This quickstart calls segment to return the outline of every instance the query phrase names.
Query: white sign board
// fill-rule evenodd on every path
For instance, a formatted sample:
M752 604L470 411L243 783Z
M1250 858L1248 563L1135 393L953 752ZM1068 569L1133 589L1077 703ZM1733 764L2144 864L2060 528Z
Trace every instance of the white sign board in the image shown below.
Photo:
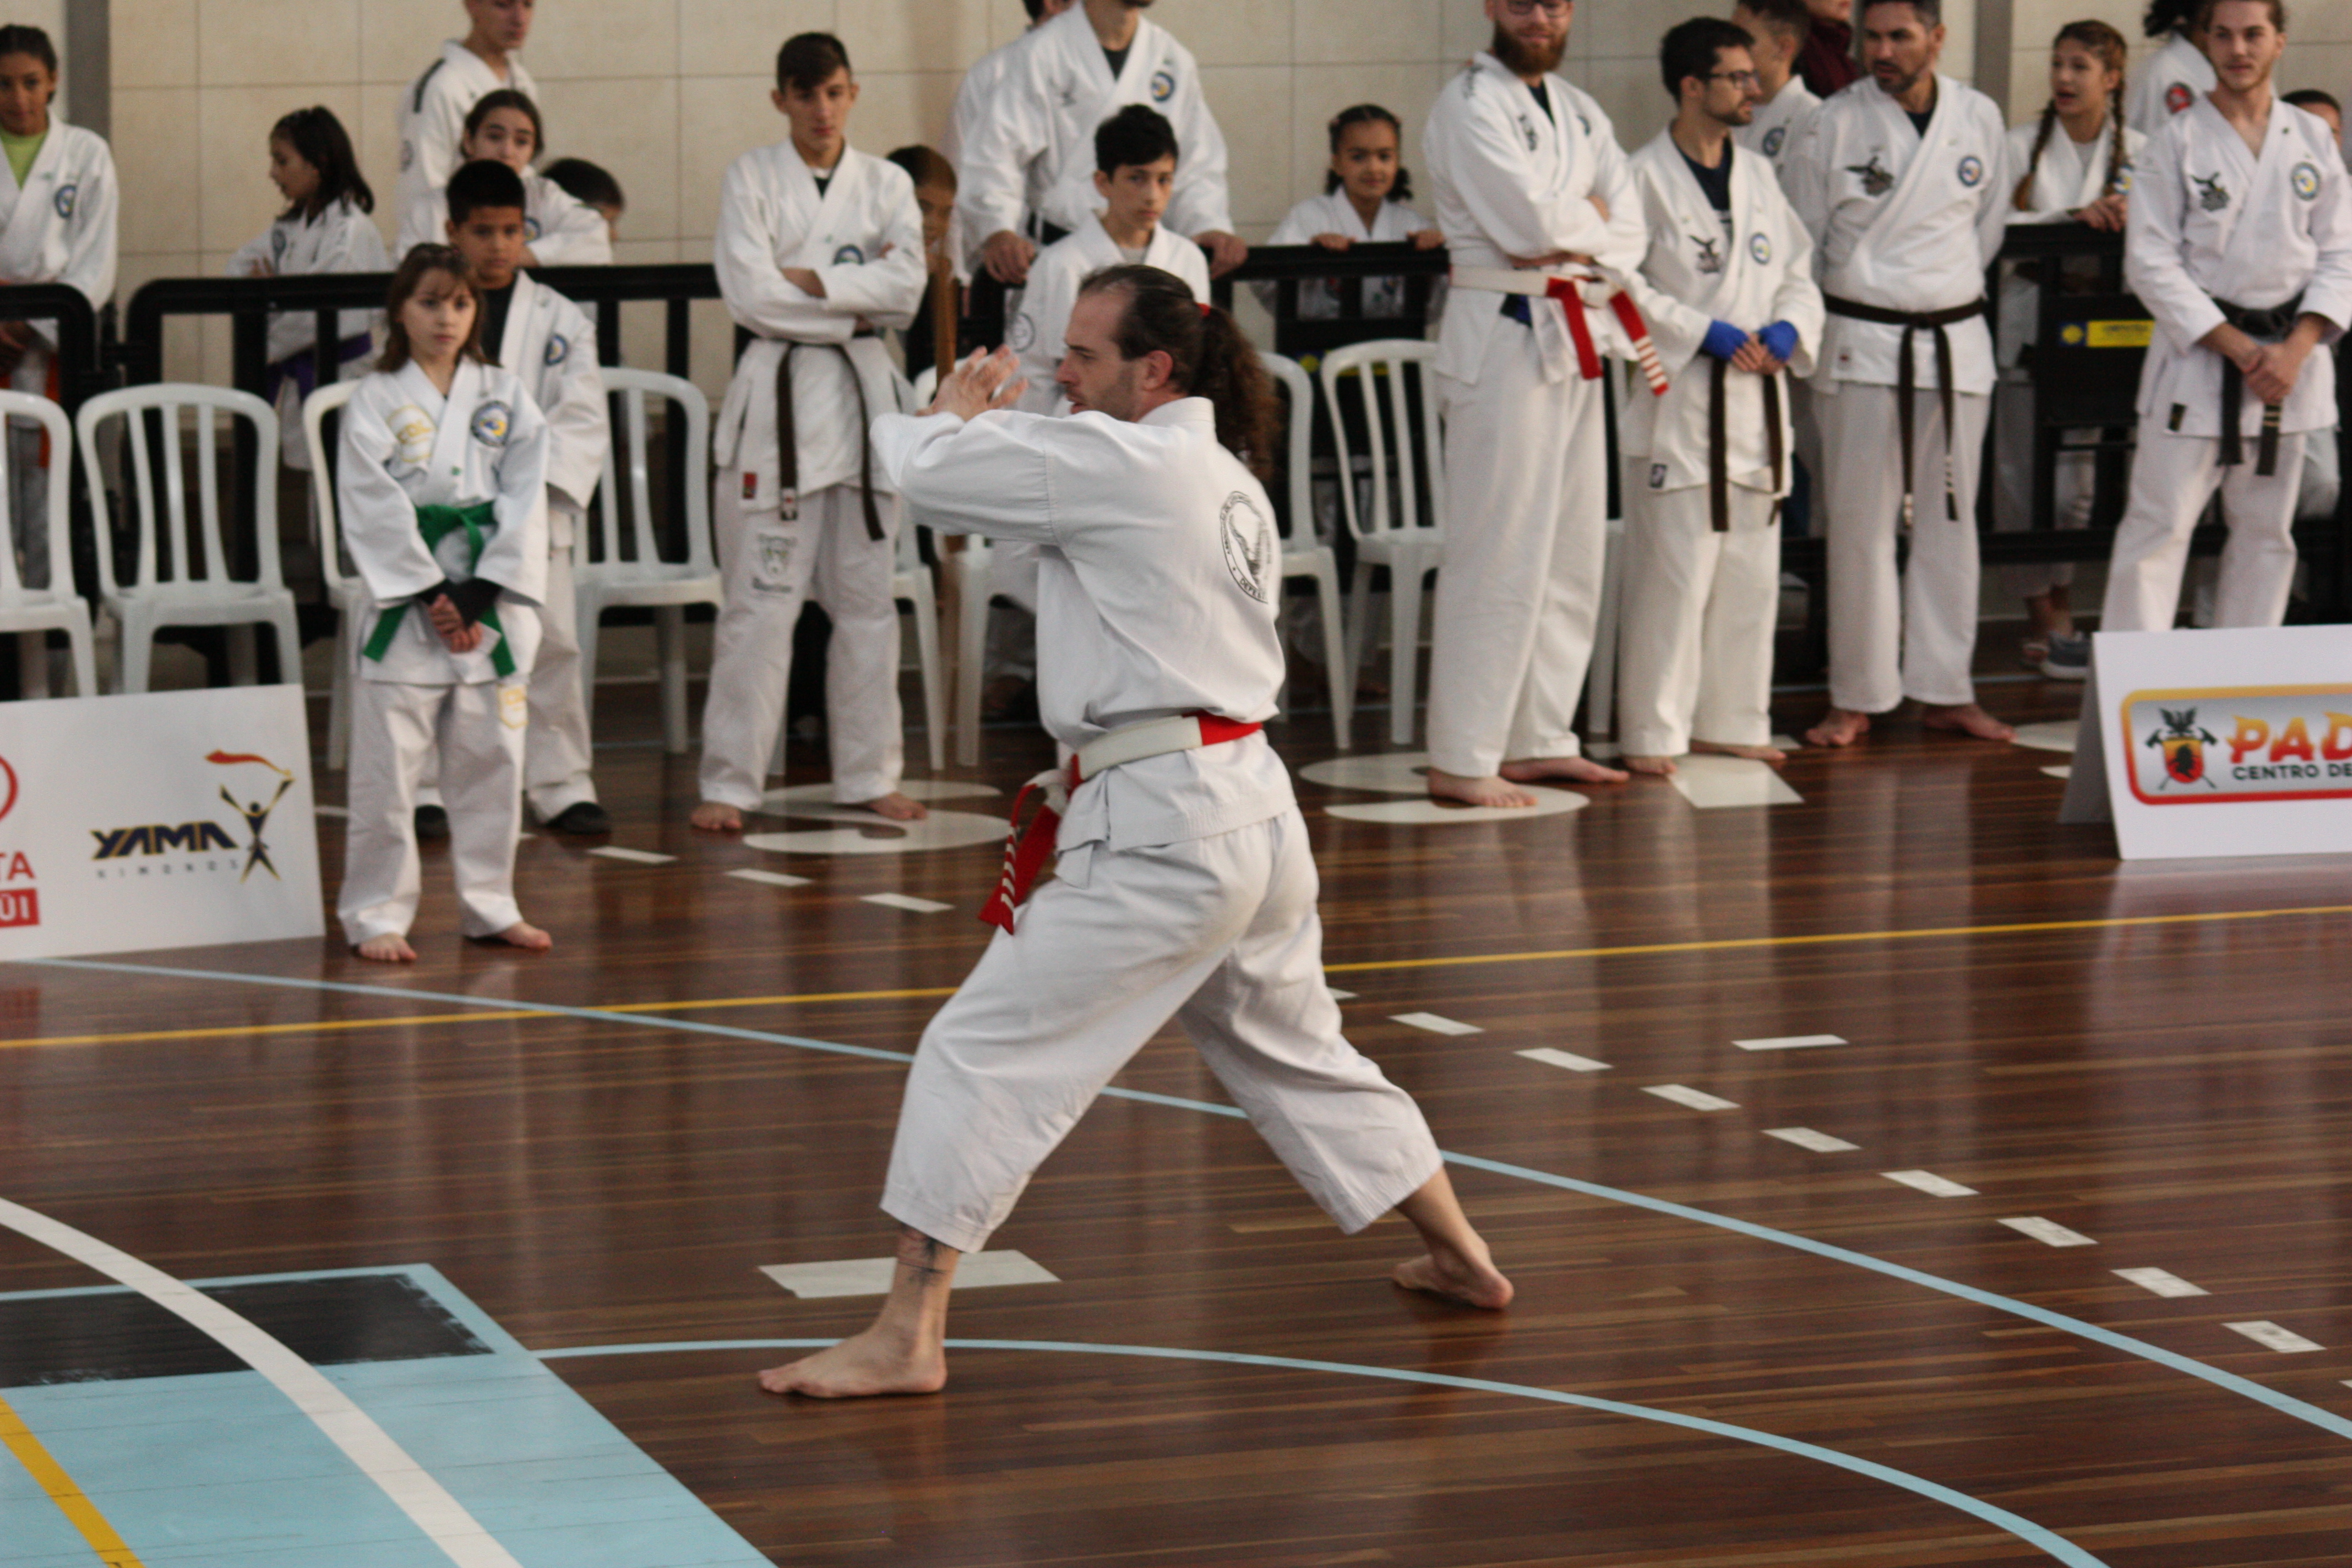
M2352 626L2097 633L2075 775L2089 786L2082 763L2096 756L2124 859L2352 852Z
M299 687L280 686L0 703L0 960L321 936L324 929L305 710Z

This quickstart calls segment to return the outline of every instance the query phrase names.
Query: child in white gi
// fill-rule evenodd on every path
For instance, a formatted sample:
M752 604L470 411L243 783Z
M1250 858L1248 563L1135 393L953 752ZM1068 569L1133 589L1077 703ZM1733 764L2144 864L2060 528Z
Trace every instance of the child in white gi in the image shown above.
M1444 235L1412 208L1410 176L1400 162L1401 125L1393 113L1374 103L1350 106L1328 123L1330 156L1324 192L1296 204L1267 239L1268 246L1312 245L1342 253L1356 244L1411 242L1423 250L1444 244ZM1404 310L1403 279L1391 277L1363 279L1360 313L1367 318L1397 317ZM1297 312L1300 319L1330 319L1340 314L1340 288L1331 279L1311 279L1298 284ZM1271 310L1278 286L1264 282L1253 285Z
M743 811L756 810L786 707L794 627L806 596L823 603L833 621L825 682L835 799L898 821L922 818L928 811L898 791L904 754L898 685L899 622L893 593L897 507L872 459L867 421L898 407L902 385L878 330L908 325L927 282L920 216L905 171L846 145L845 124L859 92L843 45L829 34L802 34L780 49L772 101L793 128L788 140L736 158L725 176L713 253L720 288L734 321L757 335L741 356L714 427L714 529L727 591L715 634L695 828L740 832Z
M270 178L289 205L270 227L232 255L226 270L234 277L283 277L391 271L391 260L373 219L374 195L359 170L347 132L331 110L320 105L283 115L269 132ZM279 408L284 427L281 449L288 467L307 471L310 460L300 425L301 401L316 387L316 313L312 311L272 312L268 334L268 396ZM350 380L367 374L366 357L372 346L370 311L348 310L338 315L337 380Z
M1394 1208L1414 1225L1429 1252L1396 1268L1397 1284L1475 1308L1502 1309L1513 1291L1460 1210L1419 1107L1347 1042L1322 973L1316 873L1286 770L1260 731L1284 679L1275 606L1281 568L1270 500L1234 451L1267 452L1278 420L1255 352L1224 311L1202 312L1188 287L1158 268L1125 264L1097 276L1073 310L1060 378L1073 417L998 411L1018 393L1010 350L958 368L927 417L885 416L876 427L877 453L918 516L938 526L1041 546L1041 704L1047 727L1076 760L1040 782L1067 809L1055 826L1042 816L1022 838L986 918L1001 928L970 977L926 1030L908 1082L882 1206L902 1226L891 1296L871 1330L824 1352L761 1374L766 1390L835 1397L931 1392L944 1384L946 1310L956 1264L1003 1222L1030 1178L1109 1079L1173 1016L1230 1094L1317 1203L1350 1235ZM1057 873L1028 900L1021 872L1053 842L1060 848Z
M492 160L509 164L522 180L526 200L524 267L608 265L613 261L610 224L595 208L573 197L556 182L530 169L530 161L546 146L543 121L534 100L518 89L500 89L483 96L466 115L460 161ZM448 214L445 191L437 187L413 196L403 208L395 253L404 255L417 243L440 243Z
M524 921L512 892L530 671L539 637L535 606L545 593L547 424L520 377L485 363L478 347L479 298L461 256L444 246L415 249L397 270L387 300L388 342L377 371L360 383L343 414L337 497L342 537L369 595L357 611L363 632L350 759L346 868L337 909L347 939L363 958L402 963L416 957L405 938L420 897L419 862L412 822L415 787L427 755L437 753L449 811L463 934L538 952L552 945L549 934Z
M403 212L420 196L445 184L465 155L461 150L464 122L470 110L487 93L504 88L536 97L538 88L519 57L531 27L536 0L463 0L470 27L465 38L446 40L438 58L400 95L395 110L400 150L395 210ZM425 237L437 239L437 226Z

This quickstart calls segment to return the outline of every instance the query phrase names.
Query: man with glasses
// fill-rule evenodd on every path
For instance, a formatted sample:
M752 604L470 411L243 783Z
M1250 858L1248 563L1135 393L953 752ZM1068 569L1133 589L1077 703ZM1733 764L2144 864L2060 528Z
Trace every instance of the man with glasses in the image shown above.
M1606 456L1600 348L1631 349L1611 301L1643 258L1645 237L1629 165L1599 104L1554 73L1569 39L1571 0L1485 0L1493 42L1438 93L1423 143L1438 222L1452 253L1455 292L1441 328L1434 386L1445 412L1447 553L1436 584L1429 718L1432 795L1479 806L1531 807L1528 781L1622 782L1627 775L1583 758L1572 725L1592 645L1605 546Z

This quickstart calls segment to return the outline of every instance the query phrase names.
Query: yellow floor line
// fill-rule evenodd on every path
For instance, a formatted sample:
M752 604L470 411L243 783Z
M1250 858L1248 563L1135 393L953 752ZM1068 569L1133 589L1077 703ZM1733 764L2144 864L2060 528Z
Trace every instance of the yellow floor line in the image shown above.
M111 1568L144 1568L140 1558L124 1543L103 1515L76 1484L5 1398L0 1398L0 1439L84 1537L101 1563Z
M374 1027L543 1017L558 1016L541 1009L489 1011L263 1025L249 1025L172 1030L36 1037L0 1040L0 1048L142 1042L371 1028Z

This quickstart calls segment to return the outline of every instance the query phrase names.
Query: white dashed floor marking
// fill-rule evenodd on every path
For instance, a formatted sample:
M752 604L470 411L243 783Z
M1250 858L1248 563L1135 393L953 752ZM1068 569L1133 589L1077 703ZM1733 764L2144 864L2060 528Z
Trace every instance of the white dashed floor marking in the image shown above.
M1447 1036L1465 1036L1486 1032L1483 1028L1427 1012L1414 1012L1390 1016L1391 1021L1426 1031Z
M1786 783L1771 765L1751 759L1700 753L1676 758L1676 773L1667 781L1694 807L1701 810L1802 804L1802 796Z
M1644 1092L1696 1110L1715 1111L1737 1108L1737 1103L1684 1085L1667 1084L1643 1087Z
M1342 989L1327 987L1329 995L1335 1001L1349 1001L1357 999L1359 994Z
M1976 1190L1924 1170L1903 1170L1880 1173L1884 1178L1936 1197L1954 1197L1978 1195Z
M614 846L604 846L587 850L590 855L622 861L643 864L667 864L677 860L676 856Z
M2159 1297L2182 1298L2207 1296L2210 1292L2161 1268L2135 1268L2111 1270L2115 1275Z
M1735 1040L1733 1044L1740 1049L1752 1052L1810 1048L1841 1046L1850 1043L1843 1038L1833 1035L1809 1035Z
M726 872L727 876L742 880L777 887L798 887L811 885L812 879L755 868L740 868Z
M928 913L944 912L955 907L951 904L896 893L881 893L863 896L861 901L910 912Z
M2300 1353L2324 1351L2325 1347L2276 1323L2264 1321L2225 1323L2223 1326L2274 1352L2284 1353Z
M2048 1246L2061 1247L2097 1245L2095 1240L2048 1219L2037 1216L2001 1217L1998 1223Z
M1517 1051L1517 1056L1580 1073L1609 1070L1612 1064L1551 1047L1540 1047Z
M1791 1127L1765 1130L1765 1135L1818 1152L1851 1152L1858 1149L1859 1145L1809 1128Z
M759 1270L793 1296L804 1299L887 1295L891 1288L896 1263L895 1258L887 1257L789 1265L764 1266ZM1057 1277L1020 1252L1010 1249L972 1253L961 1258L953 1282L958 1290L1002 1286L1059 1283Z

